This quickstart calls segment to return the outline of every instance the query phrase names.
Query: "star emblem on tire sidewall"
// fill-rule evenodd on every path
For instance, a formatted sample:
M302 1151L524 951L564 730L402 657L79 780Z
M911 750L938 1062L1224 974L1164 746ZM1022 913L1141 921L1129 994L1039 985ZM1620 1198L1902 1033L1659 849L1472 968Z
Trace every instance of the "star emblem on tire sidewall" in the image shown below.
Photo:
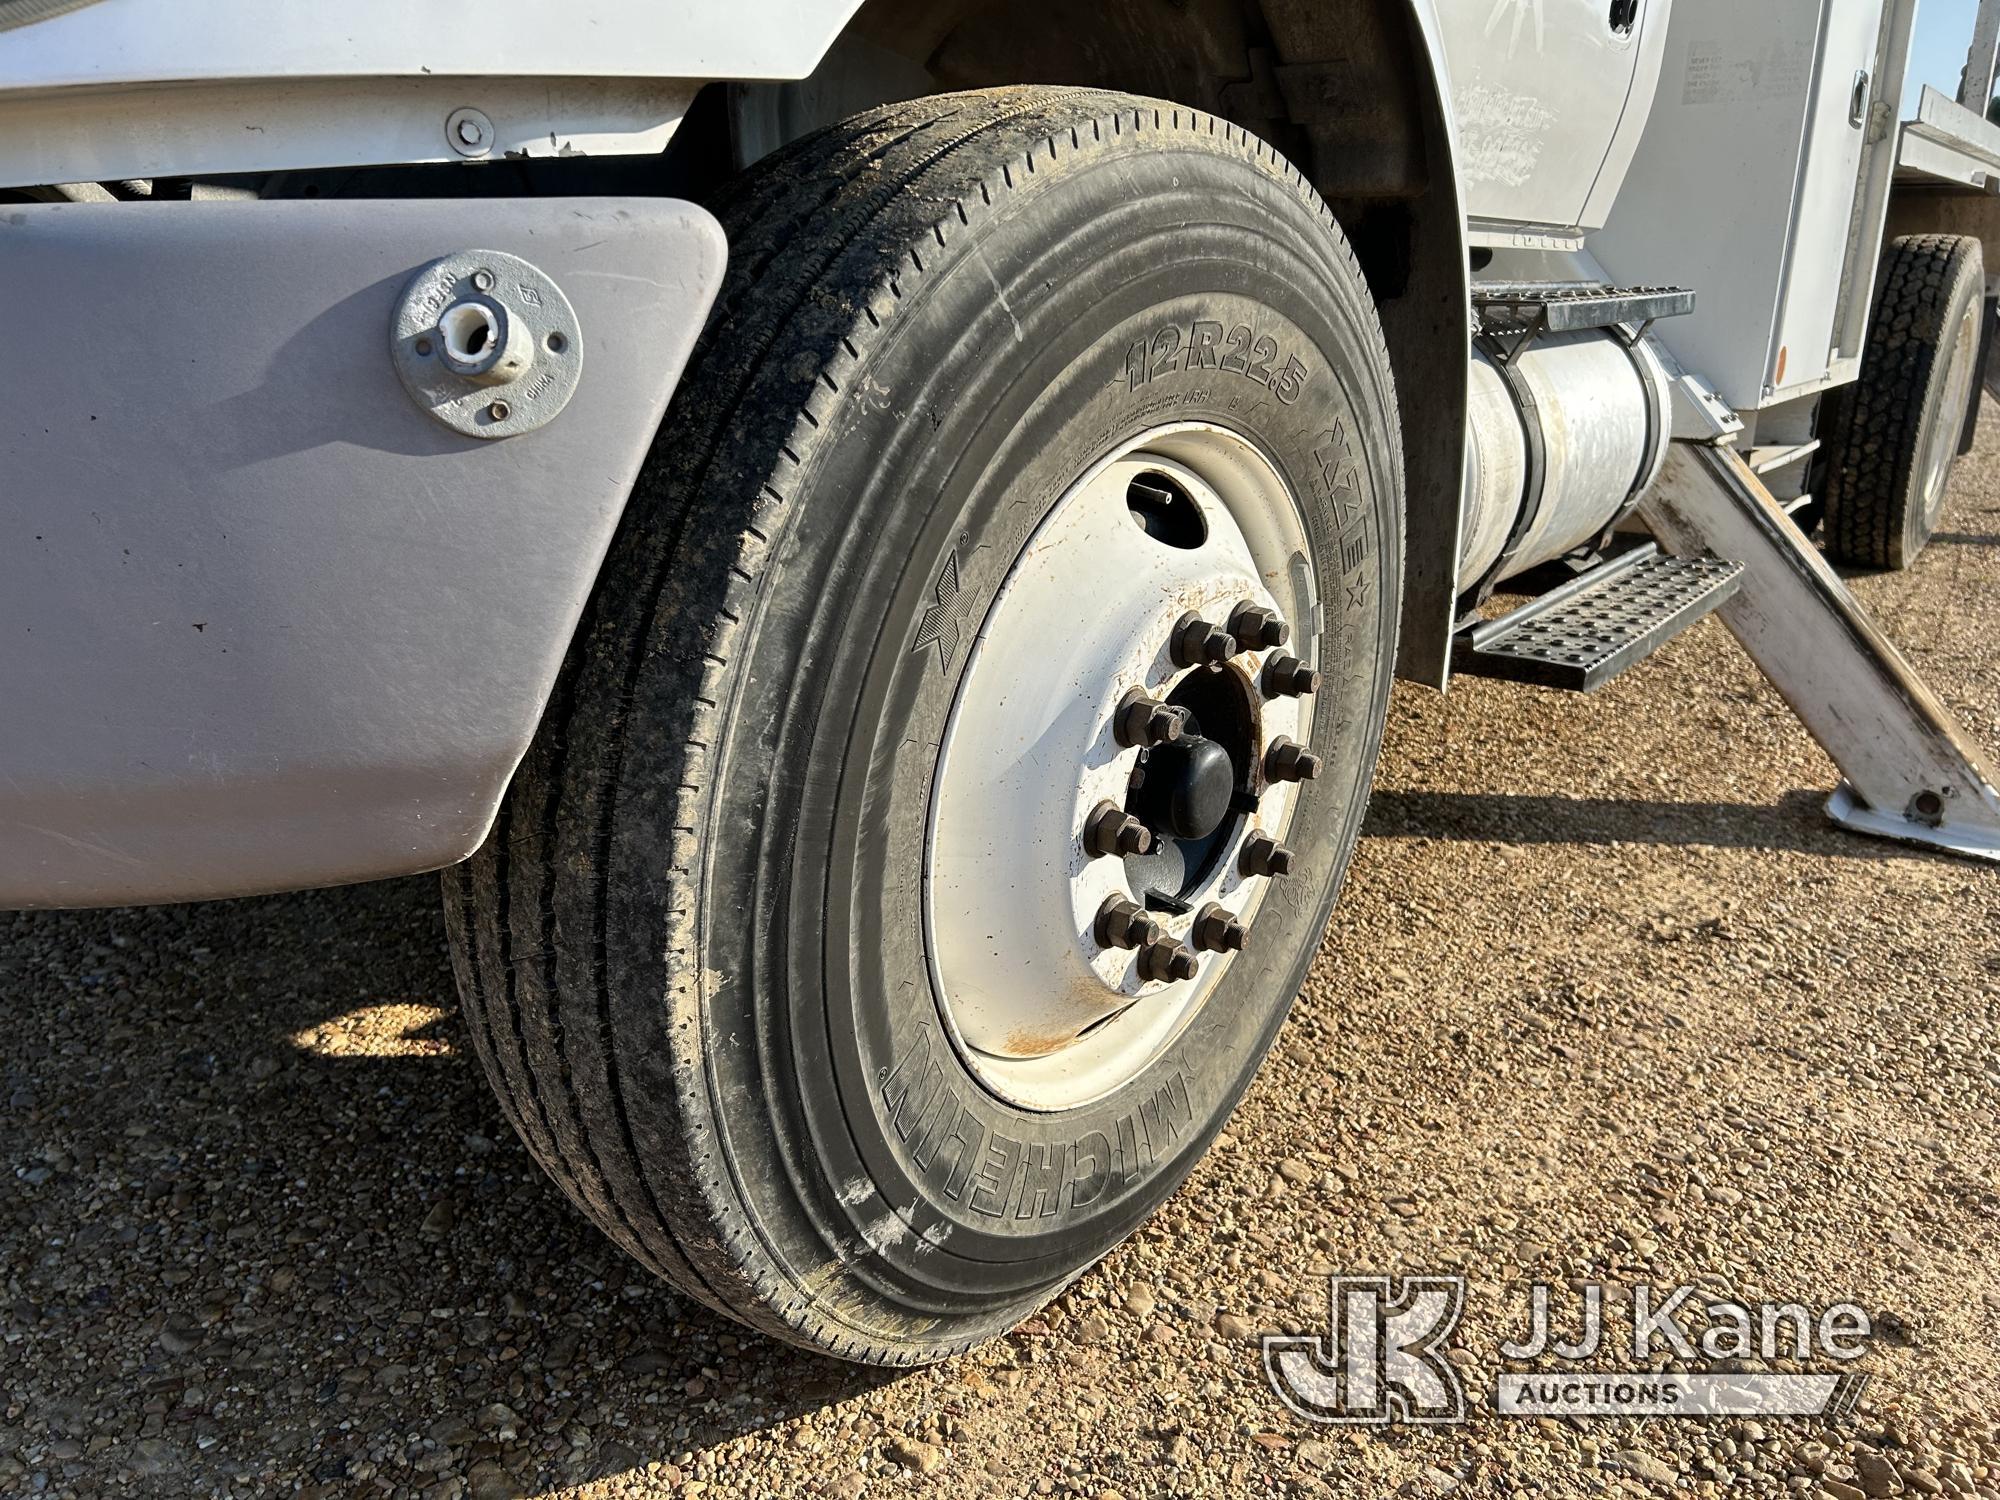
M932 645L937 647L942 669L948 672L958 652L971 602L962 589L956 552L948 554L934 587L934 601L925 608L919 620L913 650L919 652Z

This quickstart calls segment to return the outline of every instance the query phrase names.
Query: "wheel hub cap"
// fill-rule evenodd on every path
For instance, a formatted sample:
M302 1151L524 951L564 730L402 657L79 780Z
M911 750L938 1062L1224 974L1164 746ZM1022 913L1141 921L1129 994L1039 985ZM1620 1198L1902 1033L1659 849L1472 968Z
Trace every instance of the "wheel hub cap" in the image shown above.
M1221 744L1201 736L1186 736L1172 743L1149 750L1131 810L1158 833L1167 834L1178 840L1201 841L1212 836L1229 816L1236 786L1236 772L1231 756Z

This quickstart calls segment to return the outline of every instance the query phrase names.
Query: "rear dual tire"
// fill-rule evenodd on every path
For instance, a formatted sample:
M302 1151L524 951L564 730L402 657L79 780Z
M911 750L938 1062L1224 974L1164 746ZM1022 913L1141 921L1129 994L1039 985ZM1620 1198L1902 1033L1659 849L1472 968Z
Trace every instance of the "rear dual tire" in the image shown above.
M717 210L732 242L732 276L634 495L545 722L485 848L444 882L458 977L475 1046L516 1130L566 1193L622 1247L693 1298L780 1338L849 1359L900 1365L943 1357L1013 1326L1141 1223L1184 1178L1249 1083L1305 975L1357 835L1386 708L1401 580L1401 463L1388 365L1370 296L1336 225L1298 173L1262 143L1210 115L1092 91L1015 88L882 108L793 144L743 178ZM1068 1107L1029 1108L997 1091L938 996L925 842L941 754L984 620L1045 518L1105 456L1181 428L1219 432L1281 477L1302 542L1290 576L1309 598L1290 647L1324 674L1300 722L1324 769L1284 805L1297 864L1188 1019L1099 1094ZM1250 330L1242 356L1190 329Z
M1909 566L1927 545L1941 518L1950 476L1979 395L1984 275L1981 241L1970 236L1926 235L1897 238L1886 246L1860 374L1852 386L1829 396L1823 520L1826 550L1836 561L1859 568L1900 569Z

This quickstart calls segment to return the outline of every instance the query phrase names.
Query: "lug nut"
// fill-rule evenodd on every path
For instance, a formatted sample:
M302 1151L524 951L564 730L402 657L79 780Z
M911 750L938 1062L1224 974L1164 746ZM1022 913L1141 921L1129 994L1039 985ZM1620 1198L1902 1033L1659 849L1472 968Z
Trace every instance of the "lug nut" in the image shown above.
M1284 645L1289 637L1289 627L1275 611L1246 600L1237 605L1227 626L1241 649L1247 651Z
M1206 664L1219 664L1234 655L1238 649L1235 636L1228 630L1189 612L1180 618L1173 630L1170 647L1171 658L1177 666L1186 668Z
M1092 857L1119 855L1143 855L1151 852L1154 844L1152 829L1108 800L1098 803L1087 821L1084 832L1084 846Z
M1095 921L1095 935L1100 946L1107 948L1136 949L1159 940L1164 936L1164 928L1133 900L1113 895L1107 898L1100 908Z
M1265 771L1269 780L1276 782L1296 782L1314 780L1319 776L1322 765L1321 758L1285 736L1278 736L1271 743L1265 756Z
M1141 688L1133 688L1121 699L1115 713L1114 732L1117 743L1127 748L1149 747L1178 740L1184 733L1189 717L1186 709L1172 706L1150 697Z
M1142 978L1148 981L1181 981L1193 979L1199 970L1195 953L1185 945L1169 937L1160 937L1147 944L1140 954L1139 969Z
M1297 696L1318 692L1322 675L1292 655L1284 654L1267 660L1262 676L1263 690L1267 696Z
M1195 945L1202 950L1218 953L1243 950L1247 936L1247 927L1237 916L1216 903L1211 902L1203 907L1197 915L1191 932Z
M1252 834L1244 845L1239 863L1240 871L1246 875L1273 877L1282 877L1291 873L1294 857L1293 852L1264 833Z

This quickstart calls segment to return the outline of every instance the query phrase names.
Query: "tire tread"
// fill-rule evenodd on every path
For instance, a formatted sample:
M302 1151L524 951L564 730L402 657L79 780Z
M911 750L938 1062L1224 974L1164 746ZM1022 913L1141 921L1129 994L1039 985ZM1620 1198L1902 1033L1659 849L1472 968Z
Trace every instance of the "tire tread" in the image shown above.
M1871 319L1860 379L1838 395L1824 489L1824 533L1827 550L1836 561L1855 567L1884 570L1905 567L1914 555L1908 544L1912 507L1921 507L1926 430L1937 383L1945 377L1939 359L1967 276L1978 276L1978 241L1942 234L1907 236L1893 240L1884 250L1882 277ZM1956 431L1964 414L1932 413L1930 421L1948 420Z

